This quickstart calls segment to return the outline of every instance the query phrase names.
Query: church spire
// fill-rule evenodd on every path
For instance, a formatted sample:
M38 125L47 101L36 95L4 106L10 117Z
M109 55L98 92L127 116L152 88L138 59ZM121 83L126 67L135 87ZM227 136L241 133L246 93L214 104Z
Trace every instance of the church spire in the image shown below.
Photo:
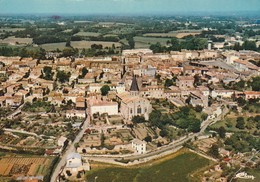
M136 76L133 76L132 83L130 89L130 91L139 91L139 89L137 81Z
M130 94L134 96L137 96L139 93L139 86L138 85L136 76L133 76L132 83L130 89Z

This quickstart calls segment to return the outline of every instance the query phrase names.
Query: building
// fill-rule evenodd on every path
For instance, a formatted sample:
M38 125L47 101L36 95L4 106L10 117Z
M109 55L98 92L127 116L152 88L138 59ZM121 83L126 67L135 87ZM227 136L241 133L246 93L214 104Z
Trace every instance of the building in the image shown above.
M67 173L69 172L73 175L77 175L79 171L80 172L83 171L90 170L90 166L88 162L84 163L83 162L81 155L78 153L71 153L67 156L67 160L66 165L64 168L63 173Z
M234 95L235 91L233 90L213 90L211 93L211 97L214 98L220 97L221 98L230 98Z
M68 140L66 137L62 136L58 139L57 143L58 141L58 146L62 148L65 146Z
M86 111L84 110L67 110L66 113L66 118L71 118L75 117L80 118L86 118Z
M123 50L122 54L123 56L130 55L141 55L139 54L143 55L148 54L153 54L153 51L149 49L133 49L129 50Z
M132 83L130 89L130 93L128 92L122 93L117 95L117 99L121 102L120 111L121 114L125 119L130 120L135 116L142 116L147 120L149 119L149 115L152 111L152 107L149 100L139 96L139 87L137 83L136 77L133 77Z
M164 87L162 86L147 86L141 89L141 94L143 97L150 98L163 98L165 97L164 92Z
M246 101L247 100L252 99L256 99L260 98L260 92L254 91L245 91L244 93Z
M188 76L178 76L176 82L176 86L177 86L181 89L193 88L194 86L194 77Z
M201 92L197 91L193 91L195 92L191 92L190 95L190 104L195 107L196 106L208 107L208 96L204 96Z
M90 98L88 101L88 105L90 116L93 116L93 114L99 113L100 115L105 113L109 115L118 115L118 103L116 102L109 101L105 101L94 98Z
M148 144L144 141L142 141L138 139L134 139L133 141L132 139L132 147L135 151L136 152L139 154L143 154L146 153L146 144Z

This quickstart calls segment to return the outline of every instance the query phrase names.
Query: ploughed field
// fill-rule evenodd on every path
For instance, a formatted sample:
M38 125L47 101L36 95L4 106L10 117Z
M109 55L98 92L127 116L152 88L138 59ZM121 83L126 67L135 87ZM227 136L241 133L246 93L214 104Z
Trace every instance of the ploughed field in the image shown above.
M167 160L163 160L159 162L151 162L144 165L140 167L132 167L128 168L120 167L110 167L93 169L91 172L87 173L87 181L92 182L96 181L101 182L133 182L133 181L140 182L178 182L199 181L199 179L196 179L191 175L198 171L202 168L206 167L212 163L209 160L191 152L186 151L183 153L179 154L175 157L167 158Z
M51 158L41 157L5 157L0 160L0 176L38 176L40 175L45 176L51 164L52 160Z

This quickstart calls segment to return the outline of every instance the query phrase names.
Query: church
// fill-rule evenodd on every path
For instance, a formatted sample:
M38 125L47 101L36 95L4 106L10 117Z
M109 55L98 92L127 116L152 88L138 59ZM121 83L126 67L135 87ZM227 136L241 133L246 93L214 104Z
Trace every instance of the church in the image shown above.
M128 120L133 120L131 119L135 116L143 116L147 121L149 118L149 114L151 113L152 109L152 105L151 105L149 100L140 96L140 90L138 85L136 76L134 76L132 80L131 86L129 92L125 92L117 95L117 98L120 103L121 103L120 108L120 112L123 117Z

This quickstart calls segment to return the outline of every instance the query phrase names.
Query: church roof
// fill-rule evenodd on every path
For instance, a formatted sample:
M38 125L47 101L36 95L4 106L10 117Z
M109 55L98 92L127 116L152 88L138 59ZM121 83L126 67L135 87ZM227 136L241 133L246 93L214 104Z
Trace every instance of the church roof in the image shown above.
M134 76L132 82L130 89L130 91L139 91L139 89L137 81L136 76Z

